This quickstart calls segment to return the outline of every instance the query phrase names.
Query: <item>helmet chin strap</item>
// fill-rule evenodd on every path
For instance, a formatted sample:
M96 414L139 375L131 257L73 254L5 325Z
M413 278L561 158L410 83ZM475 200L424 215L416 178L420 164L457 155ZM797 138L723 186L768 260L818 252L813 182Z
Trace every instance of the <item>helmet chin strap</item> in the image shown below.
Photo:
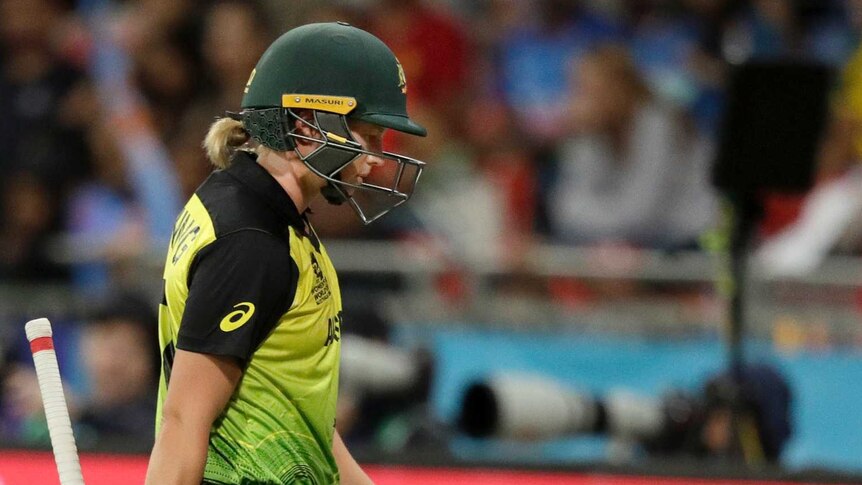
M327 182L327 184L321 189L321 193L329 204L334 205L341 205L347 201L343 193L336 188L333 182ZM337 174L336 178L340 178L340 174Z

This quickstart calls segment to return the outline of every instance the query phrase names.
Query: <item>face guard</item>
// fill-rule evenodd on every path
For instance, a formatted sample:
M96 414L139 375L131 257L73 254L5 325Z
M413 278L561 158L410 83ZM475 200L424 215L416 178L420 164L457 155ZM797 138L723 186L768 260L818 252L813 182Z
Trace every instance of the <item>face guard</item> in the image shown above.
M321 111L313 111L313 121L303 120L290 109L286 109L286 115L291 119L298 119L315 131L320 137L307 137L292 131L287 135L295 139L301 139L320 144L315 150L304 156L295 148L296 152L308 168L330 183L322 192L328 202L338 205L347 201L365 224L369 224L405 202L412 196L425 163L415 159L386 151L374 152L367 150L353 138L345 116ZM384 162L380 165L373 166L367 176L359 184L342 179L342 172L361 156L373 156Z
M257 142L279 151L293 149L308 168L329 183L321 192L329 203L337 205L348 202L365 225L369 224L405 202L411 197L425 165L422 161L391 152L373 152L366 149L353 138L345 115L353 104L352 98L339 98L345 100L341 107L323 107L309 104L306 96L294 95L284 95L283 108L245 110L240 114L244 124ZM373 156L384 163L372 167L361 183L343 179L342 174L354 161L363 156ZM311 152L303 156L297 148L296 138L319 145ZM295 130L295 119L314 131L315 136L304 136ZM311 120L302 119L293 108L310 108L313 115ZM323 111L328 108L338 112Z

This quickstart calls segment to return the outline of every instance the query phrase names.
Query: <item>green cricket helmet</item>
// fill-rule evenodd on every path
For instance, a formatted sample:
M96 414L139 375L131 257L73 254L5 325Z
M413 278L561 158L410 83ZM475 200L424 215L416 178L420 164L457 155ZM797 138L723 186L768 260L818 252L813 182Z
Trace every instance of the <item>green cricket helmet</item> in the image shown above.
M277 151L296 150L298 138L317 143L316 149L306 155L296 152L310 170L329 181L322 193L330 203L339 204L348 201L364 223L368 224L409 199L424 167L424 162L391 152L371 153L354 139L348 125L348 119L355 119L414 135L425 136L427 131L409 118L406 108L406 81L402 67L392 51L380 40L371 34L342 22L305 25L286 32L267 49L252 72L245 89L240 118L245 128L256 142ZM374 155L386 163L375 167L368 179L357 184L342 180L341 172L362 155ZM296 120L310 127L317 136L309 137L296 132ZM310 120L298 116L298 110L310 110L313 115Z

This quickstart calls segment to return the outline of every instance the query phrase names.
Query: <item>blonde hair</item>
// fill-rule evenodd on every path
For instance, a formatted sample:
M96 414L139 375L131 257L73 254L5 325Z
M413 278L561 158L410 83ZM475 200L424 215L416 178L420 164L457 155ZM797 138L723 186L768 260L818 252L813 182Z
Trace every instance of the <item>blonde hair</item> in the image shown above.
M250 135L243 127L241 122L229 117L224 117L216 120L210 127L202 144L212 165L220 169L224 169L230 166L232 156L237 149L247 143L250 139Z

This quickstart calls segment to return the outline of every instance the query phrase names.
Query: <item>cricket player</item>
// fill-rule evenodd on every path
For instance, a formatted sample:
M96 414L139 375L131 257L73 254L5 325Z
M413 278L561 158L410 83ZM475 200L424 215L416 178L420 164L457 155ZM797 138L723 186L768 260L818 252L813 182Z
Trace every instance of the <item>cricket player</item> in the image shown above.
M309 204L321 195L332 204L347 203L366 224L410 198L424 162L381 150L386 128L424 137L427 131L409 118L406 109L406 81L400 64L386 44L364 31L341 22L304 25L285 33L267 49L249 76L240 112L215 121L203 143L216 169L193 195L178 218L169 244L164 273L164 297L160 305L159 336L163 362L160 381L155 444L149 463L147 485L202 484L367 484L372 482L354 461L335 429L341 329L345 324L336 272L306 216Z

